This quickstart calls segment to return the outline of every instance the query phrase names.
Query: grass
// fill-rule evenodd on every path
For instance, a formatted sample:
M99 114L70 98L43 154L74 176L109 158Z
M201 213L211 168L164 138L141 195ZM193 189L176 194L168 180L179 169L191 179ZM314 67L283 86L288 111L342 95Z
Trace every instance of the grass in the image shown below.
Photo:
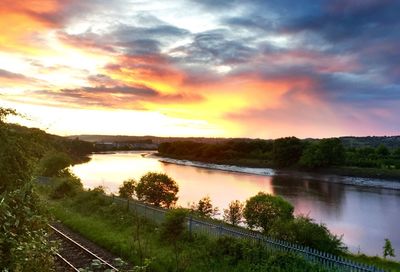
M57 200L47 200L52 214L66 225L101 246L139 266L145 264L147 259L151 261L148 271L284 271L329 271L318 266L314 265L295 255L286 253L271 252L252 244L231 238L223 238L215 239L203 236L190 236L186 234L178 243L179 263L177 268L175 260L176 255L173 247L160 237L160 226L127 211L126 207L115 204L94 192L81 192L75 197ZM47 195L43 192L42 196Z

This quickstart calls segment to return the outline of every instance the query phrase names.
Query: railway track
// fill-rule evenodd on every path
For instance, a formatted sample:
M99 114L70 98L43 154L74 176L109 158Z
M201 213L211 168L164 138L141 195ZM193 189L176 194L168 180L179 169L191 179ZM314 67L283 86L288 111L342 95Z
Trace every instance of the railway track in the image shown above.
M56 254L56 271L66 271L79 272L79 268L89 268L93 271L120 271L111 264L109 260L106 260L80 243L74 240L69 236L62 231L55 227L51 225L48 226L53 230L53 235L54 239L60 243L60 248L59 253ZM96 267L92 266L95 264Z

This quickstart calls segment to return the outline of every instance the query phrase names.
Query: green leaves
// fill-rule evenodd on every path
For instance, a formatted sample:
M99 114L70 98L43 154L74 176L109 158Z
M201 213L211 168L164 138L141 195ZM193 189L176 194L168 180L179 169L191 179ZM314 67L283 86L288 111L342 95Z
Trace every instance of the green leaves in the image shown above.
M171 178L165 174L153 172L150 172L142 176L136 187L136 192L138 199L157 206L169 208L175 204L178 198L177 196L176 196L179 190L177 183Z
M267 232L276 221L284 219L289 219L293 218L293 214L294 208L291 204L279 196L275 196L261 192L260 191L257 195L252 197L246 201L246 205L244 209L244 216L246 221L250 228L257 227L255 228L260 228Z

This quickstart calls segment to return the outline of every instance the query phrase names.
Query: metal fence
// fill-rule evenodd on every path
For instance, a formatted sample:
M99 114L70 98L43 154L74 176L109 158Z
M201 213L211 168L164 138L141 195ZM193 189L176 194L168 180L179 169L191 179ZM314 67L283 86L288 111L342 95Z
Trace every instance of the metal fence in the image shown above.
M187 226L190 233L200 233L215 237L227 236L247 240L256 244L265 246L268 250L277 251L291 252L299 255L310 261L318 263L325 267L335 269L339 271L384 272L384 270L369 265L358 263L342 257L323 252L307 247L283 241L270 238L265 236L260 233L250 231L243 228L227 226L228 225L210 222L189 216L187 219ZM137 213L158 223L162 223L165 219L165 215L168 210L148 205L136 200L128 200L113 196L112 198L114 202L125 206L130 210Z

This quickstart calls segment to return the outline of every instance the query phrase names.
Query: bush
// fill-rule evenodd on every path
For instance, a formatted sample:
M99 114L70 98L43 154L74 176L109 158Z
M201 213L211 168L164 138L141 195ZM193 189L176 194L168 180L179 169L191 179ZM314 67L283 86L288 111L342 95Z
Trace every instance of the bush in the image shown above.
M163 240L174 243L181 239L183 235L186 228L186 218L188 214L188 210L181 208L177 208L179 209L173 209L167 212L164 223L162 224L161 231L160 235Z
M340 237L334 236L324 224L317 224L311 218L300 216L292 220L280 220L275 222L268 233L269 236L294 243L334 254L339 254L344 252L345 248Z
M271 227L276 221L292 219L293 215L294 207L288 202L279 196L275 196L261 192L247 200L244 210L244 216L249 227L251 228L255 227L263 229L263 231L267 233Z
M59 177L63 176L63 170L71 165L72 162L69 156L64 153L58 152L59 153L54 153L48 154L40 160L38 171L38 175L48 177Z
M0 195L0 266L3 271L41 271L53 271L53 256L55 249L49 239L47 232L47 221L45 217L44 209L40 204L39 198L33 191L31 184L27 184L18 189Z
M83 190L83 186L79 178L78 178L74 176L70 176L72 177L63 178L60 180L54 189L51 195L51 198L56 199L58 199L63 198L67 196L70 197L76 195L76 193Z

